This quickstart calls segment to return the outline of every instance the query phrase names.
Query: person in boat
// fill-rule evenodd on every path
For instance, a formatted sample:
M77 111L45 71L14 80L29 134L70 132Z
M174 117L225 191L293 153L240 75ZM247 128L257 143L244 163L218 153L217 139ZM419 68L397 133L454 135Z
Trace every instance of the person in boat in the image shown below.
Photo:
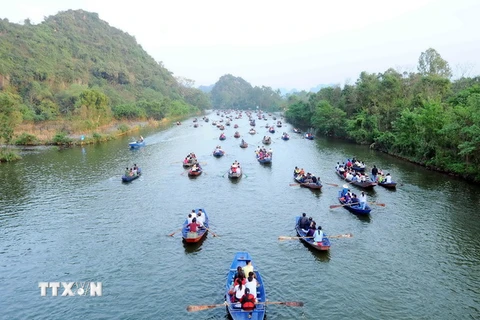
M317 184L318 184L318 180L316 176L312 174L311 178L312 182L312 183Z
M392 177L391 179L390 173L387 173L386 177L385 178L385 183L386 183L390 184L392 181Z
M187 235L188 238L197 238L198 236L198 229L200 226L197 222L196 218L194 216L191 223L187 225L187 227L189 231Z
M204 227L205 219L205 213L203 213L201 209L199 209L197 214L196 215L197 223L201 226L199 227L204 228L205 226Z
M266 153L271 157L273 155L273 151L272 148L269 148L268 152Z
M360 206L362 210L365 210L366 205L367 201L367 197L364 191L362 191L360 196L359 199Z
M306 233L306 237L313 237L315 231L315 227L313 224L309 226L308 230L301 230L304 231Z
M309 225L309 221L307 217L306 218L306 213L302 213L302 217L300 218L298 222L298 226L302 229L304 229L308 230Z
M241 306L241 307L243 310L250 311L254 309L255 307L256 300L255 296L251 293L249 288L245 288L245 290L244 294L240 300Z
M197 217L196 216L195 210L192 210L192 212L188 214L187 221L187 225L191 223L192 223L193 218Z
M246 263L246 264L242 269L245 275L247 275L254 271L253 264L252 266L251 260L247 260Z
M234 302L239 302L245 293L245 284L241 282L243 281L239 279L241 278L237 278L235 283L234 287L230 289L229 293L231 296L231 301Z
M377 169L376 165L374 165L371 171L372 175L372 181L376 181L377 180L378 168Z
M124 174L125 176L129 176L130 172L129 168L127 166Z
M318 226L318 229L314 231L313 240L315 244L317 244L322 243L323 239L323 234L322 227L320 226Z
M241 144L244 145L245 145L245 143L244 139L242 139Z
M257 288L259 285L258 281L257 280L253 271L249 273L248 276L246 284L246 289L247 287L255 298L257 297Z
M356 194L354 193L353 192L351 200L352 206L360 205L359 204L359 200Z
M129 171L129 176L132 177L134 176L133 169L134 168L130 168Z
M242 267L241 266L237 266L237 268L236 272L234 276L234 280L233 283L236 283L237 281L237 279L241 279L243 284L244 284L246 283L246 279L245 274ZM243 281L244 279L245 281Z

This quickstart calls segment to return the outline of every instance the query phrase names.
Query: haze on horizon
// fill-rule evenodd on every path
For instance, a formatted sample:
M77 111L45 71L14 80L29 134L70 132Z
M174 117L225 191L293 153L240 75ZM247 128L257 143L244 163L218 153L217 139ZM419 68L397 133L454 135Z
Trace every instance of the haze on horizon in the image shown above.
M480 0L408 0L397 3L379 0L361 1L348 0L336 3L325 3L313 0L287 1L258 1L246 0L238 4L218 0L204 1L139 1L47 0L39 2L31 0L20 0L3 6L0 18L6 18L13 23L20 23L29 18L34 25L42 22L44 18L62 11L78 9L98 13L99 17L110 25L134 36L138 42L155 60L160 62L177 77L184 77L195 81L195 86L215 84L222 75L229 74L240 77L255 86L267 86L275 88L307 90L320 84L335 84L354 83L362 71L373 73L383 72L390 68L414 73L421 53L432 47L450 64L455 77L466 76L476 76L480 74L480 32L480 19L476 16L480 10Z

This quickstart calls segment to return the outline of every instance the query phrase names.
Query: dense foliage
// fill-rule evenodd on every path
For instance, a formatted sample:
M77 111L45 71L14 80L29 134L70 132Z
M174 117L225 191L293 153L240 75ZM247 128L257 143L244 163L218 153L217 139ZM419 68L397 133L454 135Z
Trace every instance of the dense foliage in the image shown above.
M362 72L354 85L346 85L342 88L338 87L325 88L316 93L288 97L286 116L289 121L297 125L316 128L317 134L352 140L357 143L369 144L374 148L392 154L397 155L436 169L457 174L471 180L480 181L480 77L459 79L453 82L449 80L451 73L448 63L432 48L421 54L418 67L419 73L400 73L392 69L376 74Z
M278 111L282 104L282 98L280 92L272 90L272 88L263 86L261 87L252 87L250 83L239 77L235 77L232 75L228 74L221 77L215 84L210 92L212 104L215 109L254 109L258 106L260 109L268 111Z
M14 125L26 121L39 121L60 119L68 119L74 121L85 121L85 129L91 129L109 122L114 117L118 119L139 117L159 119L170 116L184 115L212 107L207 95L198 89L179 83L165 67L147 54L133 37L99 19L98 14L77 10L69 10L46 18L41 24L33 25L27 20L21 25L11 23L6 19L0 20L0 127L9 129L2 129L2 137L5 143L11 142Z

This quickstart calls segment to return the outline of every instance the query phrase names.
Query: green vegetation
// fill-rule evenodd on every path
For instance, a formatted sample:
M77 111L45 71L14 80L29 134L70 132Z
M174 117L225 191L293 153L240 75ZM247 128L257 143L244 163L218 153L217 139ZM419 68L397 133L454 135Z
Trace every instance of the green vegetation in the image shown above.
M418 73L400 73L392 69L376 74L362 73L354 85L346 85L342 88L338 87L323 88L318 93L293 95L288 98L286 116L287 120L296 125L315 128L317 134L349 140L362 144L369 144L374 148L390 154L396 155L438 170L456 174L470 180L480 182L480 77L459 79L455 81L450 81L451 71L447 62L433 49L429 49L419 57Z
M210 93L212 104L215 109L255 109L257 106L261 109L267 111L278 111L282 104L282 98L279 90L274 91L269 87L253 87L247 82L244 79L227 74L221 77L217 83L213 87Z
M212 107L208 96L200 90L193 88L193 81L185 79L175 79L161 62L157 62L145 52L132 36L108 25L105 21L100 20L97 14L79 10L69 10L46 18L44 22L33 26L27 19L23 25L10 23L6 18L0 21L0 143L11 144L15 134L22 135L16 131L17 126L30 122L38 126L45 121L68 121L75 130L93 132L98 128L110 123L114 119L148 119L161 120L166 117L195 114ZM58 133L54 139L55 143L61 142ZM72 134L71 130L64 130L66 134Z

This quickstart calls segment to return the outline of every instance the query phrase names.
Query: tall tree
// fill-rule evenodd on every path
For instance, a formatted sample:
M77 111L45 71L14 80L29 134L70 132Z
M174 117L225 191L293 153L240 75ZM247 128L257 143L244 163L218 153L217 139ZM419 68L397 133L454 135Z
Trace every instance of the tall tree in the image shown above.
M421 74L425 76L430 75L435 75L440 76L446 78L451 78L452 74L450 67L447 61L443 59L439 53L433 48L429 48L424 52L421 53L419 60L417 69Z

